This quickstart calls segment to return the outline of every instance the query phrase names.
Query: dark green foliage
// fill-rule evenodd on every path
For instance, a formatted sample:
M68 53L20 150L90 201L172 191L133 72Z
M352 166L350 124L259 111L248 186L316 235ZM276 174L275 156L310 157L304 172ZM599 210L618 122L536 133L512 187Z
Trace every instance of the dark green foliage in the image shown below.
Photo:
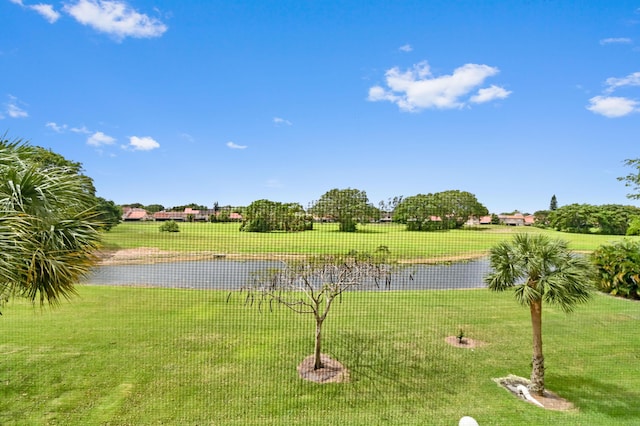
M239 230L248 232L299 231L310 230L313 226L312 217L306 214L300 204L294 203L281 203L263 199L254 202L245 209L243 216L243 222Z
M116 205L113 201L105 199L101 197L97 197L96 200L97 200L96 209L99 213L99 218L104 225L103 228L104 230L108 231L115 226L119 224L122 216L122 208Z
M42 303L57 304L61 298L68 298L75 293L75 285L90 269L95 262L94 252L100 241L99 229L104 227L92 180L81 173L79 163L70 162L58 154L18 141L11 142L0 140L0 253L0 300L7 300L9 296L18 295Z
M190 204L178 206L171 207L170 209L167 209L167 211L173 211L182 212L186 210L184 209L190 208L194 210L207 210L207 206L199 205L195 203L190 203Z
M629 240L626 240L612 244L602 246L592 253L591 258L597 269L596 276L596 285L601 291L618 296L633 299L640 299L640 242L633 242Z
M633 193L626 194L629 199L640 199L640 158L636 159L626 159L623 163L627 166L636 167L636 173L631 173L626 176L622 177L618 177L618 180L625 182L625 186L633 188Z
M540 210L535 212L534 213L534 226L541 228L545 228L549 226L550 222L549 220L549 216L551 212L550 210Z
M456 190L449 190L433 194L420 194L404 198L397 206L394 212L394 221L406 224L409 231L425 231L444 230L460 228L471 217L479 217L488 214L486 207L479 202L474 195L468 192Z
M159 227L160 232L179 232L179 227L178 223L172 220L170 220L165 222Z
M557 210L558 206L556 195L554 194L551 199L550 204L549 210L553 211Z
M563 206L552 212L548 216L549 222L549 226L559 231L575 233L614 235L625 235L632 219L636 217L640 216L640 208L634 206L614 205L603 205L597 206L586 204L570 204L572 205Z
M626 235L629 236L635 236L640 235L640 217L633 217L629 223L629 227L627 228Z
M310 213L324 220L332 220L338 222L340 231L347 232L353 232L357 230L357 223L365 223L370 221L379 219L380 214L379 210L369 203L366 192L360 190L348 188L349 189L333 189L327 192L309 209Z

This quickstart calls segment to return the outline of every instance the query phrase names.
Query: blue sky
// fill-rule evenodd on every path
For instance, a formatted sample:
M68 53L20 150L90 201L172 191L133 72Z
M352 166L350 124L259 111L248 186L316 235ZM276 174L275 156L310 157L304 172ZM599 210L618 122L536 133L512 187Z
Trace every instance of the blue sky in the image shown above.
M493 212L546 210L554 193L560 203L635 204L626 198L627 188L615 178L631 171L623 165L623 159L640 157L640 1L319 1L198 1L0 0L0 76L0 131L10 138L22 138L82 163L101 196L119 203L163 204L246 205L258 199L308 204L332 188L355 188L366 191L372 204L393 197L455 189L470 191Z

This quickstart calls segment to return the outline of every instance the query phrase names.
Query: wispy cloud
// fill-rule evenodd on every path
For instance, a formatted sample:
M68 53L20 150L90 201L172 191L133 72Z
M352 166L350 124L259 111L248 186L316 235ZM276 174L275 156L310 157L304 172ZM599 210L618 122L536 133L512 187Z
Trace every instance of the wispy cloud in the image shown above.
M283 125L290 126L294 124L290 121L286 119L278 117L274 117L273 119L273 123L278 126Z
M631 87L636 87L640 86L640 72L635 72L624 77L611 77L605 80L605 88L603 91L604 95L601 95L590 98L586 109L596 114L604 116L608 118L616 118L625 116L636 112L640 112L640 102L632 98L620 96L611 96L615 91L622 88Z
M89 134L93 133L85 126L82 126L80 127L74 127L70 128L70 131L75 133L82 134Z
M122 40L127 37L142 38L148 38L159 37L167 30L167 26L158 19L138 12L123 1L95 0L79 0L64 6L64 11L82 24L90 27L96 30L110 35L114 37L118 40Z
M51 4L45 4L41 3L33 5L27 5L21 0L10 0L11 2L20 6L24 8L32 10L38 13L46 19L49 23L54 23L61 17L60 13L55 10Z
M425 109L447 109L460 108L467 106L469 102L480 103L496 99L503 99L509 96L510 92L498 86L493 85L485 90L481 89L472 98L468 97L471 92L484 83L485 79L495 75L499 72L498 68L480 64L467 64L455 69L451 75L433 76L428 63L424 61L403 72L397 66L386 71L385 76L387 89L379 85L370 87L368 101L388 101L396 104L402 111L419 111Z
M600 45L615 44L631 44L632 42L633 41L629 38L623 37L620 37L616 38L606 38L602 39L599 41Z
M142 151L147 151L159 148L160 144L152 138L147 136L142 137L133 136L129 138L130 143L129 146L135 150Z
M87 138L87 144L92 146L99 147L105 145L110 145L116 142L116 139L102 132L98 131L93 134Z
M247 148L247 146L243 145L239 145L231 141L227 142L225 145L231 149L237 149L242 150Z
M587 109L592 112L609 118L614 118L626 116L634 112L640 112L640 103L632 99L623 97L605 96L596 96L589 99L589 105Z
M284 185L277 179L269 179L265 182L265 186L269 188L282 188Z
M483 88L478 90L477 94L471 97L470 101L474 103L483 103L492 101L496 99L504 99L508 97L512 92L498 86L492 85L488 88Z
M622 87L629 86L640 86L640 72L635 72L624 77L618 78L613 77L606 79L605 83L607 87L605 90L606 93L611 93L615 90Z
M4 119L5 115L11 118L25 118L29 116L26 110L23 109L22 105L24 105L18 98L12 95L8 95L8 101L4 103L4 113L0 112L0 119Z
M62 133L66 131L67 127L67 125L66 124L58 125L57 123L53 122L48 122L44 125L49 128L50 128L56 132L58 133Z
M413 47L409 44L406 44L399 47L399 50L403 52L409 52L413 51Z

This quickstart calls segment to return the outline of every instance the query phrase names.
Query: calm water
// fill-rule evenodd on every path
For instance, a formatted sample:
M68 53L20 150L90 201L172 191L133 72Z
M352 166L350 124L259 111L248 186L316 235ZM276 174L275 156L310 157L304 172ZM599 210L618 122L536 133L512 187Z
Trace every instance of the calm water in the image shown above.
M278 268L283 264L273 261L246 261L211 260L205 261L178 262L143 265L119 265L98 267L85 281L93 285L115 285L165 287L197 289L220 289L231 290L240 288L248 283L252 273L270 268ZM424 265L408 267L394 276L392 288L400 290L405 289L459 289L484 287L483 277L489 270L488 259L457 263L446 265Z

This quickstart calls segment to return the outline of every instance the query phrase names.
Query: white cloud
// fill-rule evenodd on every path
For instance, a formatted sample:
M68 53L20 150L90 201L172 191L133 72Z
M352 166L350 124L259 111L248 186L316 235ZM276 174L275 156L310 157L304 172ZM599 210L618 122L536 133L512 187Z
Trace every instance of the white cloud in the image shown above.
M143 38L159 37L167 30L167 26L159 20L140 13L135 10L123 1L95 0L78 0L74 3L65 5L64 10L81 24L89 26L100 32L110 34L120 41L126 37Z
M92 134L87 140L87 144L89 145L98 147L104 145L110 145L114 143L116 139L103 133L99 131Z
M19 105L21 103L16 96L8 95L9 101L4 104L6 113L9 117L14 118L25 118L29 116L27 112Z
M44 125L49 128L50 128L56 132L58 133L62 133L66 130L67 126L66 124L60 125L54 122L48 122Z
M75 133L82 134L91 134L92 132L84 126L80 127L74 127L70 128L70 131Z
M455 69L451 75L433 76L427 61L422 61L406 71L402 72L396 67L387 70L385 74L387 89L380 86L370 87L368 101L389 101L397 104L400 109L406 111L418 111L424 109L444 109L461 108L467 105L467 96L487 78L495 75L499 72L498 68L479 64L466 64ZM491 89L483 95L477 94L475 99L483 99L492 94L497 95L500 88L494 85L495 89ZM502 89L503 98L508 96L510 92Z
M632 42L633 41L629 38L624 37L621 37L617 38L608 38L602 39L599 41L600 45L615 44L631 44Z
M410 44L406 44L404 45L399 47L399 50L405 52L411 52L413 49L411 45Z
M41 3L33 5L25 5L22 0L8 0L11 2L24 8L30 9L35 11L45 18L49 23L55 23L60 17L60 13L54 10L53 6L49 4L45 4Z
M129 138L130 142L130 146L135 150L143 151L147 151L155 149L160 147L160 144L152 138L147 136L148 137L141 137L133 136Z
M589 100L590 104L587 109L594 113L610 118L622 117L631 114L631 113L640 111L640 103L632 99L623 97L603 96L595 96Z
M284 125L291 126L293 123L290 121L283 118L278 117L274 117L273 119L273 123L276 125Z
M49 23L55 23L60 17L60 13L54 10L52 5L48 4L38 4L34 5L26 6L35 11L45 18Z
M283 186L283 184L277 179L268 179L265 184L266 187L271 188L282 188Z
M471 97L469 101L476 103L483 103L491 101L497 99L504 99L508 97L512 92L498 86L492 85L488 88L483 88L478 90L477 94Z
M248 148L246 147L248 146L240 145L239 145L231 141L230 141L226 143L226 146L232 149L240 149L240 150Z
M607 79L604 83L608 86L605 91L606 93L610 93L618 88L628 86L640 86L640 72L635 72L633 73L621 78L617 78L613 77Z

